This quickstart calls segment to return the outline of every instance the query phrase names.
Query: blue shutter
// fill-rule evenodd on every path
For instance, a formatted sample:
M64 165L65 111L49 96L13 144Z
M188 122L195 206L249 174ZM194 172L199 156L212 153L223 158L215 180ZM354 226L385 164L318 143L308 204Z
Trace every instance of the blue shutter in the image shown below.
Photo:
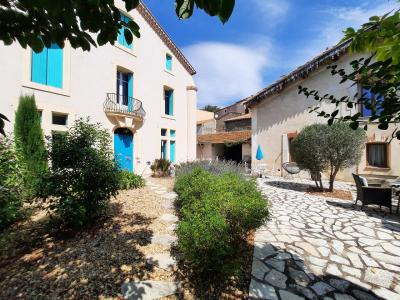
M167 54L166 57L166 68L168 71L172 71L172 58L171 56Z
M133 106L133 75L134 74L130 73L127 75L128 79L128 111L131 112L132 112Z
M170 130L170 135L171 137L175 137L176 135L176 131L174 130Z
M128 44L128 43L125 38L124 32L125 28L129 30L126 26L121 26L123 27L119 29L118 39L118 43L127 48L132 49L133 47L133 43ZM131 19L128 17L122 14L121 15L121 21L128 23Z
M44 48L41 52L37 53L32 50L31 67L31 81L34 82L42 84L46 84L47 82L47 48Z
M175 163L175 141L170 141L170 161L174 163Z
M369 100L370 103L372 100L372 94L370 90L368 89L363 88L362 91L362 96L365 100ZM370 117L372 115L372 111L371 110L366 108L365 105L362 105L362 116L365 117Z
M174 102L173 99L173 92L174 94L173 90L170 90L169 93L169 115L172 115L170 116L174 115L173 102Z
M128 43L125 38L125 37L124 35L125 45L127 48L132 49L133 47L133 43ZM128 22L132 20L128 17L124 16L126 24L127 23L130 23ZM128 29L130 32L130 30L127 26L126 29Z
M47 69L47 85L53 86L58 88L62 88L63 86L63 50L56 44L52 44L50 48L48 48Z

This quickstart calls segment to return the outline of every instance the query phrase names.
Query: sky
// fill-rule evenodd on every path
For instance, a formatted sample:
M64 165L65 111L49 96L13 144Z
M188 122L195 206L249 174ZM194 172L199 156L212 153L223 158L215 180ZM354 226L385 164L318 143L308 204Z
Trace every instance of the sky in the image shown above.
M198 89L198 108L207 104L225 106L250 96L309 60L327 48L336 44L343 36L342 31L348 27L358 27L374 15L381 15L400 6L396 0L237 0L233 14L227 24L222 24L217 17L210 17L200 10L196 10L190 20L179 20L175 13L174 0L144 0L159 22L195 68L197 72L194 78Z

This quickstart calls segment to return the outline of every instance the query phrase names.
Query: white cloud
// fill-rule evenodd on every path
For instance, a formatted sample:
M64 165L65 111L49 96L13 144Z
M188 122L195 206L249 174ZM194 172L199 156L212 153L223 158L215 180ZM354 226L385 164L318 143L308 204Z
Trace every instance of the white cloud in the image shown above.
M274 25L279 19L283 19L284 15L286 15L290 8L289 2L286 0L251 0L249 5L254 5L255 11L257 11L257 15L260 16L262 20L268 21L268 24Z
M351 27L358 29L362 24L368 21L370 17L376 15L380 16L394 9L399 8L399 3L395 0L385 0L374 5L371 3L367 3L362 6L344 7L333 7L321 11L325 16L321 24L315 25L315 38L305 42L307 46L299 48L300 50L293 51L292 59L286 62L292 67L296 67L309 60L323 51L327 48L333 46L343 38L343 32L346 28Z
M223 106L246 97L256 92L263 87L263 73L271 61L268 55L270 51L269 45L265 43L239 44L235 44L216 42L201 42L184 48L183 51L191 63L195 66L197 73L195 80L199 89L198 96L198 106L201 107L207 104Z

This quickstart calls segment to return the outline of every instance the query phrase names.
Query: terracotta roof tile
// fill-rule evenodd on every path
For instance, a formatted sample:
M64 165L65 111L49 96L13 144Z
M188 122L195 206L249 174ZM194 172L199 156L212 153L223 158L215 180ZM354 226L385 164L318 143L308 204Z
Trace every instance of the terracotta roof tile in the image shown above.
M199 135L197 139L198 143L209 143L220 144L225 143L240 142L244 142L250 139L251 139L251 133L250 129L245 131L241 131L223 132L215 133L211 134Z

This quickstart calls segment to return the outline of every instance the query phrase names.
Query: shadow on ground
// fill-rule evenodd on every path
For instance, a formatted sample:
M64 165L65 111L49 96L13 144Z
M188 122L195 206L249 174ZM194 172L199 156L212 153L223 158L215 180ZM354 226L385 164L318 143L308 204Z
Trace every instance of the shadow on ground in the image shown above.
M49 229L47 218L43 219L16 230L11 244L0 253L0 299L13 299L17 298L30 299L59 299L63 298L76 299L96 299L100 296L115 296L121 293L121 284L127 280L141 280L152 271L152 267L145 264L144 254L139 250L137 245L146 245L150 243L153 232L147 229L152 220L138 213L126 215L122 212L120 203L113 203L110 208L108 216L90 228L75 232L67 232L53 231ZM143 291L137 290L136 293L139 300Z
M356 299L363 300L384 299L379 297L371 291L366 289L357 283L357 278L351 281L341 277L327 274L317 275L305 266L303 259L298 254L286 250L277 248L268 243L256 243L254 255L252 280L250 287L250 299L278 299L277 294L283 299L298 299L295 295L309 299Z

